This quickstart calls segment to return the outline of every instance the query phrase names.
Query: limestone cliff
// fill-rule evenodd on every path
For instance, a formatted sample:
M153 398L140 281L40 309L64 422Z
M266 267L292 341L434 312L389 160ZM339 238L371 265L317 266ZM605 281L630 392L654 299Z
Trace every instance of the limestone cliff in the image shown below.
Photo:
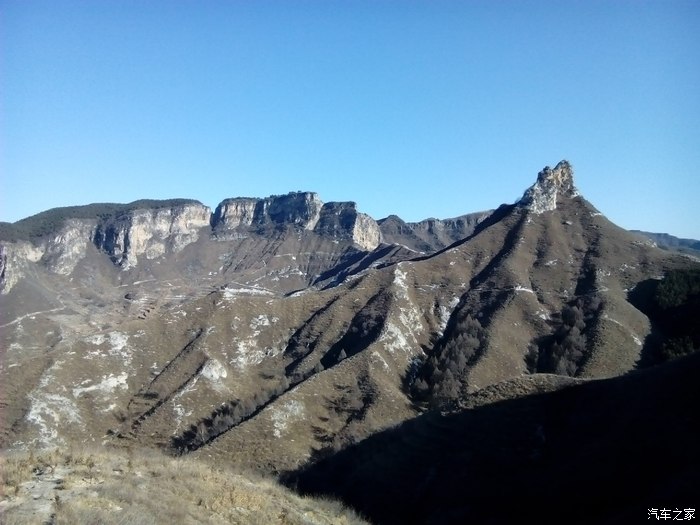
M71 219L66 221L62 229L54 236L46 240L41 247L43 252L41 260L52 272L62 275L70 275L78 263L85 255L94 231L97 225L97 219Z
M42 248L37 247L28 242L17 242L9 244L4 244L0 245L0 293L8 293L12 288L24 275L30 263L34 263L40 260L44 252Z
M147 259L154 259L169 252L177 253L189 244L198 240L201 229L209 226L211 213L209 208L201 204L193 203L158 209L139 209L132 212L98 224L92 237L95 246L109 254L114 262L124 267L136 265L139 257L143 256Z
M221 230L228 230L243 227L290 224L296 225L308 230L312 230L316 224L323 204L316 193L308 192L298 192L280 196L272 196L265 198L248 198L242 197L226 199L218 205L212 218L212 226Z
M279 196L273 196L262 199L246 198L233 198L222 201L217 207L212 218L212 227L221 238L229 238L234 230L239 234L251 228L256 231L267 226L293 226L338 240L345 240L355 244L364 250L370 251L377 247L380 241L380 232L376 221L367 215L358 212L354 202L335 202L323 203L315 192L297 192Z
M574 185L573 176L573 169L567 161L563 160L552 169L548 166L543 169L538 175L537 181L524 194L518 203L518 205L533 212L533 213L538 214L557 209L557 197L574 197L579 194Z
M51 273L67 276L73 272L80 261L85 258L91 244L111 257L113 262L125 268L136 265L140 256L152 259L169 252L176 253L198 239L201 229L209 226L211 213L209 208L195 201L139 201L126 205L102 204L50 210L15 223L12 238L4 239L0 248L0 290L6 294L26 273L31 264L40 263Z

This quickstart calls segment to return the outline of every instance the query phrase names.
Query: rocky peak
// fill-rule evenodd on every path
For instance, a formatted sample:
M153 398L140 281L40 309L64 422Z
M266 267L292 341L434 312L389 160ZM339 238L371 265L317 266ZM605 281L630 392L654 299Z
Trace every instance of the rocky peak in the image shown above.
M367 215L357 211L355 202L330 202L323 205L318 223L314 229L316 233L334 238L348 240L356 244L365 250L371 251L379 245L381 236L379 227L376 221Z
M312 192L294 192L286 195L271 197L265 200L270 202L266 210L266 214L272 222L278 224L285 223L298 225L308 230L313 230L318 221L323 203L319 198L317 194Z
M573 174L573 170L570 164L566 160L562 160L553 169L548 166L539 172L536 183L527 190L517 204L522 207L538 214L556 209L558 196L571 198L577 196L578 193L574 185Z

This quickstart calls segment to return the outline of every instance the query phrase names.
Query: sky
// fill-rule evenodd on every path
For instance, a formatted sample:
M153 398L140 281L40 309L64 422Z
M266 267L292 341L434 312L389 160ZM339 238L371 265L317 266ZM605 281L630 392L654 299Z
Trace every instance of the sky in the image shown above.
M574 167L577 188L607 217L622 227L700 238L700 1L440 1L373 1L60 0L3 0L0 4L0 220L12 222L52 207L102 202L127 202L144 198L194 198L213 208L226 197L260 197L300 190L317 192L323 201L357 201L358 209L378 219L394 213L409 221L451 217L516 201L543 167L567 158Z

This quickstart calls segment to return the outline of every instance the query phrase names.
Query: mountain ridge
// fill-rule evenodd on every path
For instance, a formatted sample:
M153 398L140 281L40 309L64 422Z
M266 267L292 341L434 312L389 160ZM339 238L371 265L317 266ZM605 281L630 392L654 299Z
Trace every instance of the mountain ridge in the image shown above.
M369 252L351 240L357 223L334 218L339 207L322 205L310 192L291 195L292 205L279 210L263 200L231 199L219 213L223 222L214 228L200 205L187 203L175 215L169 209L133 213L125 224L110 218L97 236L97 223L71 223L41 249L25 242L3 250L5 288L0 296L2 408L4 425L0 437L3 447L46 446L93 441L119 448L147 447L269 473L290 472L427 412L466 407L477 398L487 404L537 391L614 376L652 365L677 350L658 352L668 339L652 309L642 307L668 275L698 268L698 263L688 256L658 249L653 243L614 225L576 191L569 163L543 169L521 199L490 212L453 219L451 223L405 223L392 217L377 226L385 239ZM440 227L453 228L457 240ZM355 208L345 207L355 221Z

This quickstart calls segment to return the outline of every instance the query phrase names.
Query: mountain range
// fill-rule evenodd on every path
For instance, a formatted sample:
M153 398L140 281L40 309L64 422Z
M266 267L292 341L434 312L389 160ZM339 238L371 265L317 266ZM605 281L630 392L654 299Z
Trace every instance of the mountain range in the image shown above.
M700 295L700 261L691 253L659 248L651 238L616 227L577 191L571 165L567 161L545 168L517 202L451 219L407 223L394 215L378 221L358 211L354 202L323 203L314 192L223 200L213 211L195 200L139 201L127 205L99 204L51 210L0 228L0 372L1 446L8 450L87 443L119 450L158 449L168 454L278 476L299 490L340 497L378 523L489 521L486 507L504 501L523 506L541 496L531 482L554 492L558 509L585 501L558 488L559 478L571 479L576 496L589 488L590 512L578 515L602 521L647 514L630 495L616 508L594 484L593 464L600 468L613 461L613 448L642 430L641 422L661 420L663 406L639 400L644 391L666 392L675 419L698 398L698 389L690 386L700 335L695 323ZM697 417L690 414L670 432L660 433L660 443L671 448L675 439L686 448L698 435ZM654 485L647 505L691 505ZM623 484L631 473L642 479L627 455L610 479ZM676 495L684 496L696 479L682 470ZM632 452L649 461L655 444L650 437ZM675 459L698 466L696 451L684 449ZM596 439L593 426L612 428L615 434ZM505 472L502 488L491 469ZM518 497L499 498L497 491L506 489ZM607 410L633 414L617 420ZM471 495L461 504L457 486Z

